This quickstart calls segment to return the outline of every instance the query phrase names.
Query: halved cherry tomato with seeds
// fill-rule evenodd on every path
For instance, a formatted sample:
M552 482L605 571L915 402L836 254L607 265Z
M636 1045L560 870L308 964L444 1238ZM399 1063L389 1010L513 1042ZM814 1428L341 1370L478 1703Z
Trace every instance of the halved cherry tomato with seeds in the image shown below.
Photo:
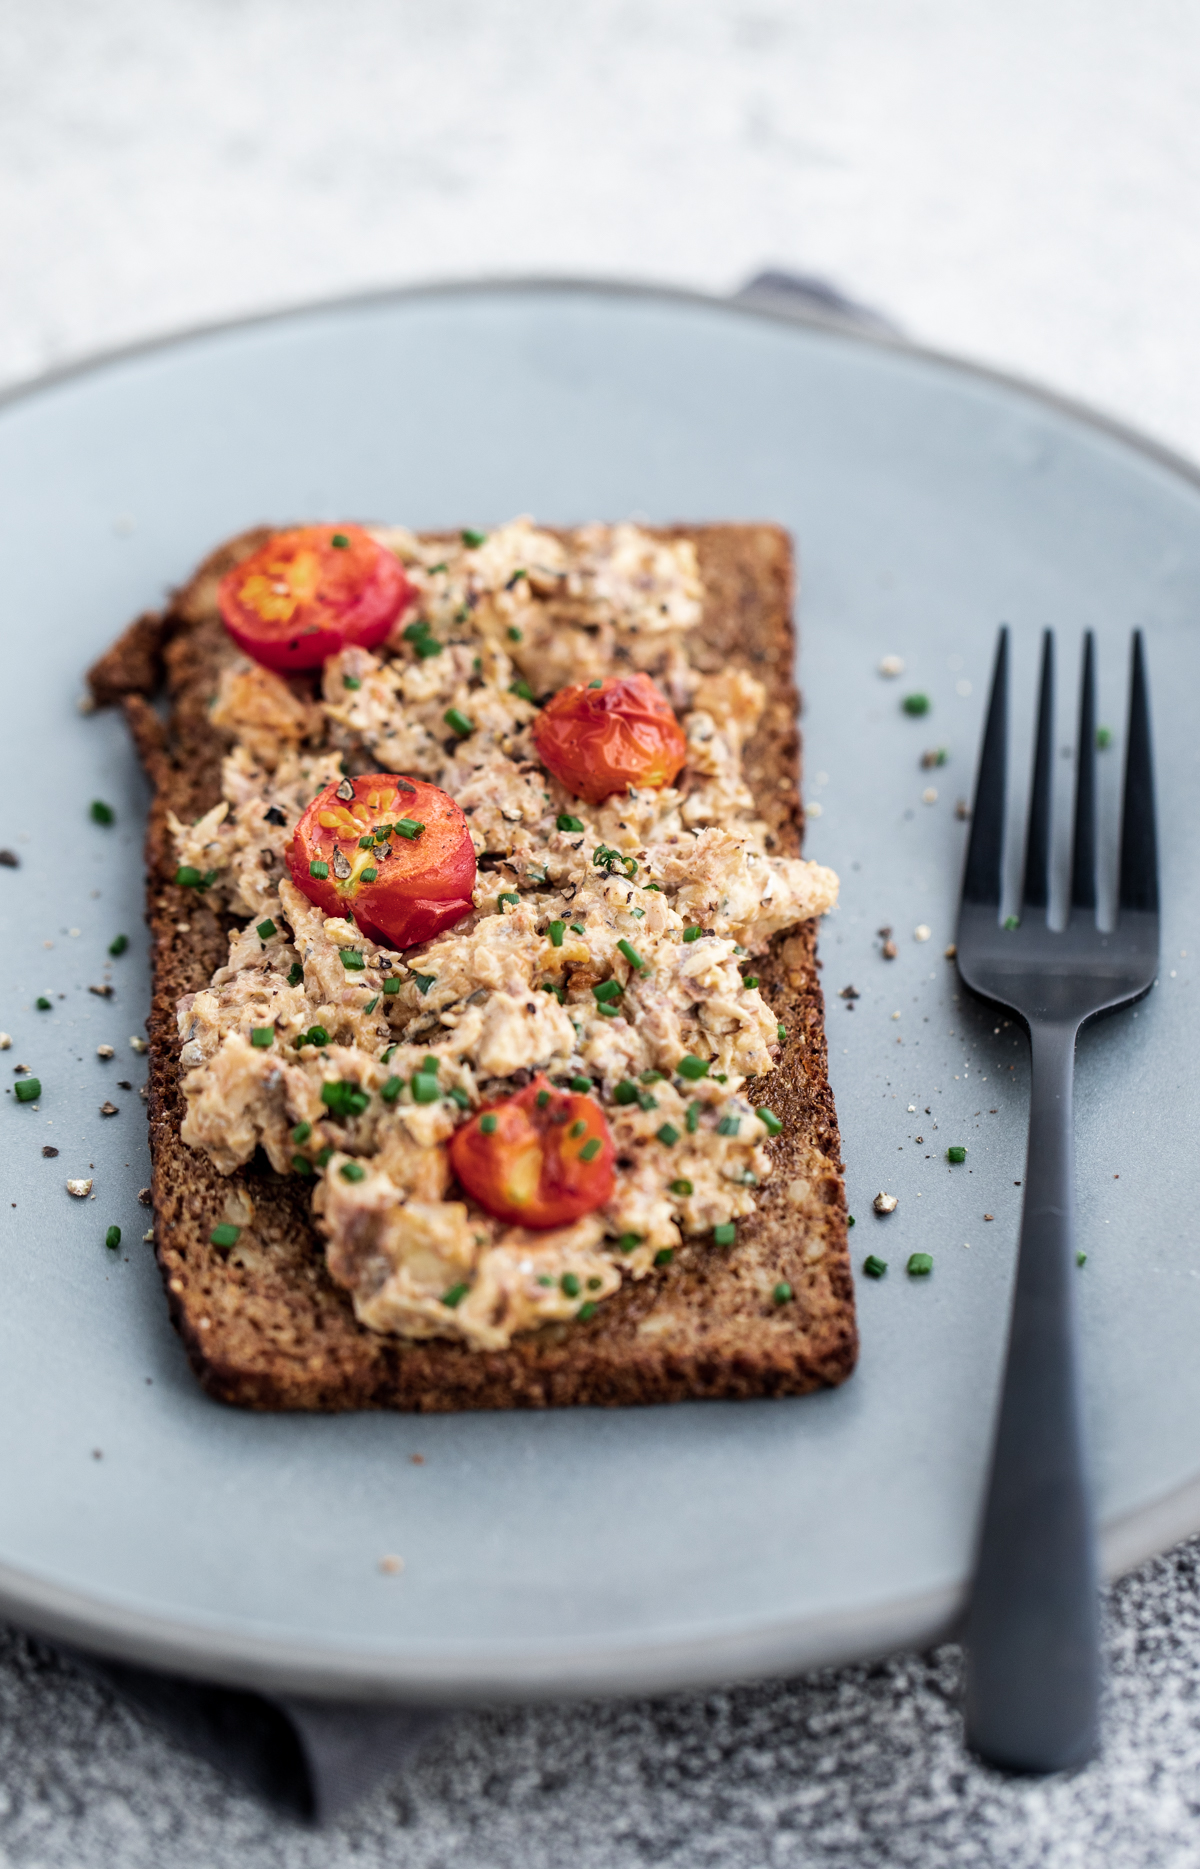
M384 639L400 612L418 596L395 556L357 525L347 524L296 528L275 534L267 543L224 575L218 589L218 604L225 627L244 652L266 666L282 673L312 669L347 646L374 647Z
M686 761L687 740L669 703L647 675L640 673L565 688L552 697L533 724L533 735L541 763L577 796L594 805L630 786L662 787L672 782Z
M537 1230L564 1226L597 1209L610 1197L615 1181L615 1149L603 1112L591 1096L557 1090L540 1074L523 1091L488 1107L455 1131L448 1146L451 1165L464 1190L487 1212L503 1220Z
M401 949L427 940L463 919L472 910L477 861L466 820L458 805L446 793L428 783L391 774L372 774L331 783L314 799L300 819L287 854L293 880L306 897L329 915L340 916L352 909L355 923L368 937Z

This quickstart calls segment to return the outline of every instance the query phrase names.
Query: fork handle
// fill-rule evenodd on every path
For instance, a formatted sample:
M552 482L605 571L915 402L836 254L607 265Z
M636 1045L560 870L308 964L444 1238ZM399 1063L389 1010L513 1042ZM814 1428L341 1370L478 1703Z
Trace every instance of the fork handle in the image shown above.
M1081 1764L1096 1750L1100 1678L1098 1581L1078 1373L1072 1093L1076 1028L1072 1023L1032 1025L1032 1093L1022 1226L1003 1389L968 1620L966 1707L968 1744L987 1761L1011 1769L1045 1773Z

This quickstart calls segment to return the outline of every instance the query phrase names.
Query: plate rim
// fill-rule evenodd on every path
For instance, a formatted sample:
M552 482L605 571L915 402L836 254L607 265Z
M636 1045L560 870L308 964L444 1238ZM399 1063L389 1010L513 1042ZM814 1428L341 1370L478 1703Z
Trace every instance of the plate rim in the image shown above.
M505 1649L496 1645L481 1657L442 1653L410 1662L389 1651L254 1635L140 1610L53 1582L22 1567L0 1563L0 1614L24 1629L74 1648L193 1678L267 1692L343 1701L462 1704L474 1700L529 1700L692 1691L718 1682L772 1678L873 1659L906 1648L926 1648L955 1636L965 1604L966 1583L845 1609L675 1638ZM548 273L440 279L332 295L207 321L101 349L0 389L0 413L82 378L207 339L340 311L368 310L428 299L547 294L682 305L724 312L918 360L1014 393L1098 432L1200 490L1200 464L1127 422L1028 377L803 306L789 307L652 281ZM1200 1529L1199 1473L1099 1528L1101 1569L1110 1582Z

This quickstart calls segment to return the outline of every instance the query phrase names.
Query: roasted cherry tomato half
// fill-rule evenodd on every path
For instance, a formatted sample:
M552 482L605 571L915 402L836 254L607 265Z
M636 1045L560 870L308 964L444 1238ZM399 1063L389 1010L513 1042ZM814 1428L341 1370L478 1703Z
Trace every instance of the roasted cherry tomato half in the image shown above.
M602 1109L591 1096L557 1090L541 1074L524 1089L504 1101L489 1106L456 1130L449 1143L450 1164L465 1191L486 1211L501 1219L536 1230L565 1226L602 1205L610 1197L615 1183L614 1146Z
M556 693L535 720L532 733L542 764L577 796L594 805L630 786L662 787L672 782L686 761L686 737L665 697L644 673L609 678L600 683L572 685Z
M317 668L328 657L351 645L372 648L384 639L398 615L417 595L395 556L356 525L309 526L280 532L222 577L218 591L219 612L230 634L246 654L270 668L286 673Z
M470 914L477 865L464 813L446 793L425 782L389 774L372 774L331 784L314 799L300 819L287 855L296 886L327 914L341 916L351 909L357 926L369 937L401 950L429 939Z

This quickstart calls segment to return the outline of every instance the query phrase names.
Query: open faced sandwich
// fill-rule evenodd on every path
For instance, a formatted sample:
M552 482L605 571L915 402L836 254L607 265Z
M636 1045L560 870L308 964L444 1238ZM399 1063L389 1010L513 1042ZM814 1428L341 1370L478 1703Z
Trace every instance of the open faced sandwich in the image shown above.
M814 930L837 896L834 873L801 858L789 543L775 526L542 528L522 519L490 531L429 535L346 523L254 531L216 551L162 613L140 618L90 673L96 702L122 701L151 785L148 912L154 935L151 1102L155 1242L174 1318L201 1380L215 1397L255 1407L452 1409L796 1393L845 1378L856 1346L837 1126L827 1076ZM165 683L167 720L149 699Z

